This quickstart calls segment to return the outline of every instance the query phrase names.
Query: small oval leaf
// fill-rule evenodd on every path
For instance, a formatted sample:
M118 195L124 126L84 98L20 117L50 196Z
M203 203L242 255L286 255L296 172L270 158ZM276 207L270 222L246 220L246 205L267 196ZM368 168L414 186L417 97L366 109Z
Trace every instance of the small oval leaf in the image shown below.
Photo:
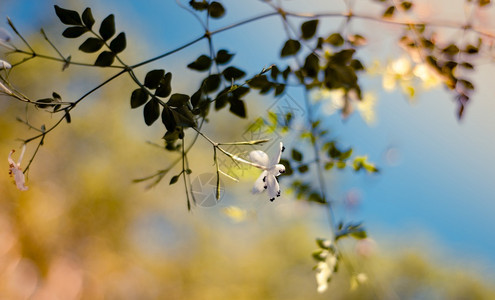
M319 20L317 19L313 20L312 20L304 22L301 26L302 36L303 39L309 39L313 37L315 35L318 23L319 23Z
M201 71L205 71L209 69L211 65L211 58L205 55L200 55L194 62L190 63L187 67L194 70Z
M139 88L135 90L134 90L131 95L131 108L136 108L146 103L149 97L148 93L147 92L144 88Z
M235 80L241 78L245 76L246 74L245 72L235 67L231 66L227 68L222 72L226 80L230 81L233 79Z
M125 33L123 32L121 32L117 37L112 40L109 46L110 49L115 53L119 53L123 51L126 47L126 40Z
M180 107L186 104L190 97L188 95L176 93L176 94L171 95L171 96L168 102L167 101L167 105L174 107Z
M113 14L111 14L105 18L102 22L100 27L99 32L102 38L106 41L112 37L115 33L116 32L115 27L115 19Z
M112 65L113 62L115 58L115 53L108 51L103 51L98 57L94 64L95 66L106 67Z
M156 89L159 85L161 81L165 74L165 70L161 69L157 69L148 72L145 77L144 85L149 88L152 89Z
M104 44L104 41L101 40L97 38L96 38L91 37L86 40L80 45L79 50L80 50L87 53L92 53L96 52L100 50Z
M212 2L211 2L208 8L208 14L213 18L221 18L225 13L225 9L221 3L214 1Z
M228 52L227 50L222 49L218 51L215 59L218 64L225 64L229 62L232 58L235 55L233 54Z
M54 6L56 14L59 18L62 23L68 25L82 25L82 23L81 19L79 15L76 11L65 9L62 8L57 5Z
M94 18L92 14L91 7L90 9L89 7L85 9L82 14L82 20L85 26L90 30L91 30L95 22Z
M299 41L291 39L289 39L284 45L281 52L281 57L284 57L294 55L300 50L301 45Z
M64 37L69 38L75 38L79 37L88 31L89 30L85 27L75 26L76 27L72 27L66 28L62 34Z
M156 89L155 94L156 96L163 97L168 97L170 94L172 90L171 84L172 74L173 73L167 72L164 77L161 79L159 87Z
M159 118L160 114L160 110L158 101L155 99L151 99L144 107L143 113L146 125L150 126Z

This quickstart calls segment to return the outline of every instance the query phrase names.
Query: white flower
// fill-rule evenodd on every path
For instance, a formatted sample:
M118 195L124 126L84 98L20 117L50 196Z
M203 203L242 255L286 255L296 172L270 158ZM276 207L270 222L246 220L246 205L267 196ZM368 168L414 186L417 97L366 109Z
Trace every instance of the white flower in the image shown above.
M12 155L15 151L16 150L12 150L9 154L8 158L9 166L9 174L14 177L15 182L18 189L22 191L25 191L29 188L25 186L25 177L20 166L25 150L25 144L22 149L22 150L21 154L17 163L12 159Z
M282 142L280 142L279 147L279 151L277 155L270 160L267 154L260 150L251 151L249 154L250 159L255 165L257 167L263 170L261 174L255 182L253 189L253 193L259 193L267 189L270 201L274 201L275 197L280 197L280 189L278 181L276 177L285 172L285 166L278 163L280 162L281 154L285 149Z
M3 60L0 60L0 70L4 69L8 69L12 68L12 65L9 63Z
M372 92L364 93L362 100L357 99L357 95L352 91L346 94L344 89L329 90L324 89L320 93L315 95L315 99L321 100L325 99L322 109L325 114L331 115L339 111L341 112L344 119L348 117L354 110L356 108L365 122L369 125L372 125L376 123L375 107L377 102L376 96Z
M325 261L319 261L316 267L316 279L318 287L317 288L318 293L322 293L327 290L328 286L328 283L335 269L335 267L337 263L337 257L333 255L332 255Z

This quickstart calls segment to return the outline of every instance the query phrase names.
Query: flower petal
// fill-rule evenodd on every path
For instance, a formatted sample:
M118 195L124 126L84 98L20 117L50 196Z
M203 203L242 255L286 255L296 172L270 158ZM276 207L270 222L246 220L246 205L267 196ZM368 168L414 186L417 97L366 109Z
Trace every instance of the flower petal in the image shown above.
M268 155L264 152L260 150L254 150L249 153L249 157L252 162L261 166L265 167L269 167L269 159Z
M8 69L12 68L12 65L9 63L3 60L0 60L0 70L4 69Z
M260 193L264 191L265 189L266 184L267 186L266 178L268 174L268 173L266 170L262 172L255 182L254 186L252 190L252 193Z
M268 174L266 178L266 182L267 186L268 194L270 201L274 201L275 197L279 197L280 195L280 189L279 184L276 178L276 177L271 174Z
M280 142L279 145L279 147L277 155L273 157L272 158L270 161L270 166L273 166L279 163L280 161L283 150L285 149L282 142Z
M15 166L13 167L11 167L10 170L11 174L13 174L16 185L19 190L24 191L28 190L28 189L25 185L25 177L22 171L19 167Z

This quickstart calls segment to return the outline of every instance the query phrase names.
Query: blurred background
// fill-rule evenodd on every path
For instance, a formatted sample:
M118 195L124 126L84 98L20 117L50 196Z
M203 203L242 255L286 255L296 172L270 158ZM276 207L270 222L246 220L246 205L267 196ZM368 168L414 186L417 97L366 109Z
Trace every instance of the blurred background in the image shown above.
M342 265L326 293L317 294L311 252L316 249L315 237L330 238L324 208L294 199L281 179L283 195L271 204L265 195L250 194L257 170L242 171L239 184L224 178L224 193L219 204L196 206L188 213L182 181L169 187L170 178L181 171L174 168L157 187L131 182L167 167L178 157L147 142L161 144L164 130L158 123L148 128L143 122L141 109L130 110L129 97L135 86L125 75L86 99L73 111L71 124L64 124L48 135L28 174L28 192L18 191L7 173L7 154L13 149L20 153L21 140L37 134L15 119L28 117L31 124L51 124L58 119L41 110L29 109L14 100L0 96L0 152L5 154L4 176L0 176L0 299L309 299L495 299L495 285L494 188L495 169L493 131L495 127L491 59L480 65L475 77L476 92L461 122L456 119L456 103L440 85L422 90L411 101L400 89L386 90L380 70L361 79L366 90L374 95L373 111L377 120L369 125L358 111L344 121L337 111L325 119L333 137L359 154L366 154L382 171L374 176L346 171L334 171L326 178L340 220L363 221L370 238L360 243L348 242L343 245L352 268L367 275L369 281L355 289L347 268ZM1 0L0 20L10 17L20 31L40 53L56 55L38 33L42 27L65 55L71 54L74 61L93 61L96 57L76 51L83 39L71 40L61 38L64 27L55 16L53 4L80 12L90 6L98 23L110 13L115 13L117 32L125 31L129 44L122 56L130 65L171 50L202 35L202 30L193 16L172 1L67 1ZM16 87L33 99L49 97L54 90L68 102L76 99L114 73L105 69L71 66L61 73L62 64L37 58L14 69L9 76ZM214 36L215 47L228 49L236 54L233 63L253 75L272 63L291 64L278 56L284 40L283 26L278 18L268 18ZM248 116L244 121L225 111L212 114L203 131L216 140L239 141L252 121L289 101L302 108L302 91L290 88L282 102L272 97L248 96ZM374 22L354 21L352 29L367 36L369 44L357 54L367 66L386 66L404 56L395 42L403 29ZM185 50L137 70L140 79L153 68L163 68L173 73L172 92L190 94L199 87L201 75L184 67L201 54L209 53L205 40ZM211 23L213 30L271 10L261 1L223 1L228 15ZM465 13L464 1L417 2L423 17L463 22ZM211 146L200 139L190 158L192 178L204 183L214 171ZM338 1L330 7L327 1L282 1L285 8L300 11L346 11L345 1ZM486 29L495 32L492 22L495 8L489 5L476 19ZM371 1L356 2L353 10L379 15L381 9ZM340 18L322 21L319 32L334 32L342 24ZM4 55L0 57L12 63L22 60L22 55ZM289 135L281 138L289 148L299 142ZM23 166L34 150L34 144L29 144ZM445 39L455 38L456 31L445 31ZM14 36L13 42L21 48L22 42Z

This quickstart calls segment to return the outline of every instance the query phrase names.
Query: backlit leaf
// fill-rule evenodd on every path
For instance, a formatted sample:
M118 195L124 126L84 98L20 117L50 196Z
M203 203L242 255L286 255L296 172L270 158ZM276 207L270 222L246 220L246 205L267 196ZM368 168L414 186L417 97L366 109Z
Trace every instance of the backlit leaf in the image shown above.
M108 66L112 65L113 62L115 58L115 53L108 51L104 51L101 53L100 54L95 62L95 66L105 67Z
M65 9L62 8L56 5L54 6L56 14L59 18L61 22L67 25L82 25L82 23L81 19L79 15L76 11Z
M115 19L113 14L111 14L105 18L102 22L100 27L99 32L101 36L105 41L109 39L114 35L116 31L115 26Z

